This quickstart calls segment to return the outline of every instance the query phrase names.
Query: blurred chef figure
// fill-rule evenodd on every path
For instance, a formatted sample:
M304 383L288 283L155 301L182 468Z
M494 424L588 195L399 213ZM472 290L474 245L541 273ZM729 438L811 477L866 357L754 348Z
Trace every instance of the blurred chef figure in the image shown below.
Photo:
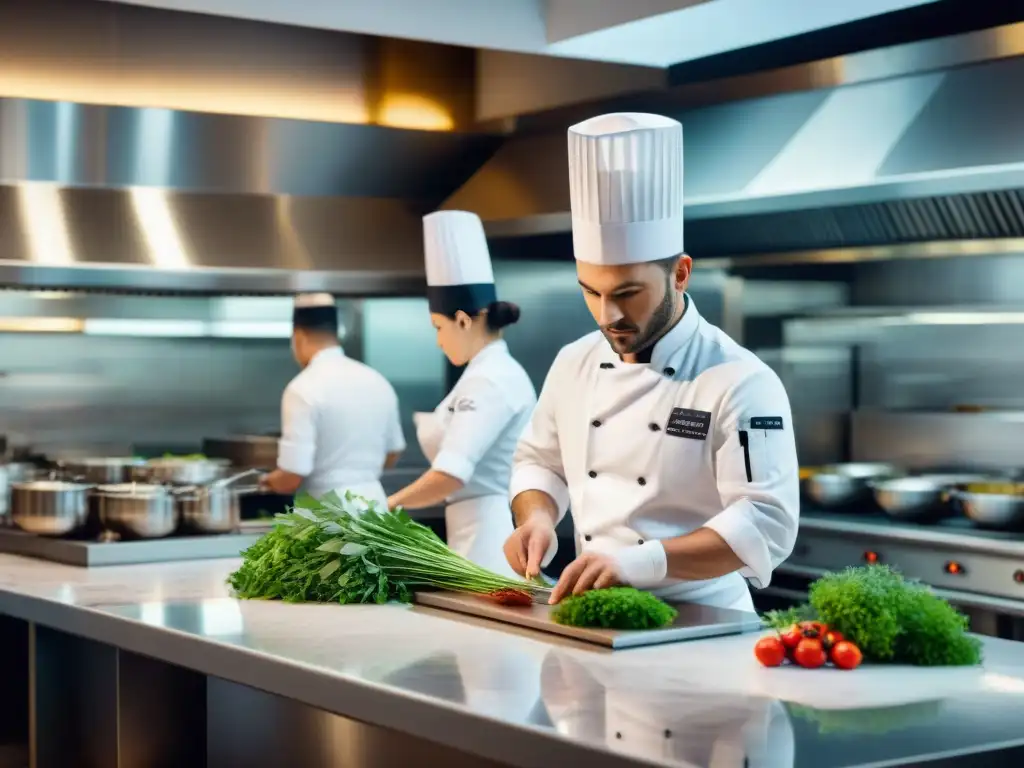
M591 744L605 745L607 750L658 763L705 768L792 768L795 762L795 740L792 723L782 703L768 698L717 691L700 683L676 687L653 680L644 686L644 675L622 669L617 673L596 663L586 663L565 652L551 651L543 663L541 675L541 699L554 726L562 735Z
M798 468L789 401L781 381L769 367L703 318L686 292L692 264L683 243L683 130L679 122L655 114L622 113L598 116L568 130L571 211L578 282L599 330L562 348L551 367L530 425L517 450L510 492L518 530L505 546L508 560L518 572L532 576L553 557L557 545L553 527L570 506L577 533L577 559L566 568L551 597L554 603L569 593L621 583L650 589L664 598L753 611L746 578L759 587L768 585L774 568L792 552L798 528L799 501Z
M334 299L330 294L305 294L296 297L293 314L292 352L302 371L287 385L282 398L282 433L279 445L277 468L262 479L262 486L275 493L292 494L302 490L318 498L333 490L342 496L348 491L379 504L382 512L388 500L380 481L382 471L395 465L406 446L400 425L398 399L390 383L379 373L365 364L347 357L339 343L338 315Z
M513 454L518 439L527 424L536 401L536 391L522 366L513 358L501 336L501 329L518 321L518 306L497 300L492 268L482 224L476 214L460 211L441 211L424 217L425 263L431 321L437 331L438 344L452 365L466 367L456 385L432 413L415 414L418 441L432 468L411 484L388 498L389 507L422 508L446 502L447 543L454 551L491 570L512 575L501 548L513 529L508 493Z

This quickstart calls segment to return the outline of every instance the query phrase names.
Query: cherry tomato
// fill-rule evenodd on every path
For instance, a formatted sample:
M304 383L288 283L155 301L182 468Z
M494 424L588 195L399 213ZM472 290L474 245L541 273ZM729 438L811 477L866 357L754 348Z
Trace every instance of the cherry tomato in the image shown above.
M822 637L823 646L826 652L830 652L834 646L845 639L843 635L839 632L831 629Z
M821 638L828 632L828 628L824 623L813 621L807 621L799 623L799 629L802 633L804 637L811 638Z
M761 664L767 667L776 667L781 665L786 657L786 649L781 639L776 636L772 635L761 638L755 645L754 652L756 657Z
M822 645L821 641L815 638L805 638L799 643L794 652L793 656L796 663L802 667L812 669L819 668L825 664L827 660L827 656Z
M851 642L843 640L835 644L831 652L831 661L837 668L845 670L852 670L859 666L863 659L862 653L858 647Z
M803 638L803 635L800 629L797 625L794 625L780 635L780 639L787 650L793 651Z

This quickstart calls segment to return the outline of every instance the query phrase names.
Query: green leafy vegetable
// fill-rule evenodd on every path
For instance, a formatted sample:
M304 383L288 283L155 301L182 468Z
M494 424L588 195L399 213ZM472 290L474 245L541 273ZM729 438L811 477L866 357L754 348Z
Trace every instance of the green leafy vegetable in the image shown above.
M925 585L905 579L901 574L884 565L869 565L827 574L813 583L809 591L809 604L784 611L771 611L763 617L770 627L781 631L797 621L820 620L859 646L866 660L926 666L970 666L981 662L981 642L967 634L968 621L965 616L936 595Z
M903 596L900 608L902 631L895 639L894 657L898 659L912 659L912 663L922 666L968 666L976 664L981 660L981 643L979 639L967 634L968 619L946 602L936 597L925 587L916 585Z
M775 610L767 612L762 616L763 622L770 628L781 632L787 629L793 625L801 622L815 620L817 617L816 611L809 605L806 604L782 610Z
M889 661L894 658L896 638L901 630L899 603L907 586L901 575L884 566L849 568L839 572L827 574L812 584L809 591L810 603L824 622L855 642L868 660Z
M677 611L669 605L647 592L627 587L616 587L590 591L564 599L552 610L552 619L557 623L571 626L634 630L660 628L672 622L677 615Z
M789 713L815 724L819 733L879 735L918 726L925 723L933 722L942 709L942 701L924 701L892 706L862 709L818 709L791 703L785 705Z
M454 553L430 529L412 520L404 511L378 513L377 504L348 493L343 499L332 493L317 501L308 495L297 498L291 512L276 516L274 527L242 554L243 563L227 580L239 598L278 599L293 602L384 603L394 600L409 602L414 588L434 588L481 594L509 590L529 590L528 583L500 576Z

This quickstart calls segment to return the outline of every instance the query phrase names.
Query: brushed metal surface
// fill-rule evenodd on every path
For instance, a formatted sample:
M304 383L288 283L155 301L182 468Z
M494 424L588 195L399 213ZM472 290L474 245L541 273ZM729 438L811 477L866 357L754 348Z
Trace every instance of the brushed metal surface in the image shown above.
M683 99L656 109L657 97L646 94L633 100L632 109L655 110L680 119L686 127L686 247L693 255L719 257L796 250L920 242L1024 237L1024 105L1015 95L1024 73L1024 55L1003 55L1003 43L1023 44L1024 28L1019 24L991 33L935 43L948 53L929 58L926 43L916 48L918 64L909 67L901 51L871 51L871 63L848 84L844 78L844 60L811 63L800 71L823 73L813 86L773 92L765 74L761 90L734 95L730 102L701 107ZM559 124L522 132L506 143L443 207L478 211L492 237L556 236L570 230L563 120ZM588 106L588 111L616 111L608 103ZM791 71L777 74L779 82L795 82ZM955 64L920 64L927 59Z
M181 191L24 186L0 186L0 282L12 285L58 288L114 289L169 293L288 293L318 289L342 295L399 295L420 292L423 285L422 234L421 216L430 210L427 205L396 198L362 197L286 197L270 195L185 193Z
M264 526L257 530L241 533L211 536L188 536L162 539L110 542L53 539L36 536L9 529L0 529L0 552L37 558L72 566L91 567L177 562L238 557L242 551L256 542L268 528Z
M535 603L527 607L502 606L484 598L448 592L417 592L414 599L419 604L493 620L570 638L614 649L633 648L755 631L761 628L761 622L757 614L688 603L673 604L679 613L672 625L662 629L634 631L571 627L555 623L550 617L551 606Z

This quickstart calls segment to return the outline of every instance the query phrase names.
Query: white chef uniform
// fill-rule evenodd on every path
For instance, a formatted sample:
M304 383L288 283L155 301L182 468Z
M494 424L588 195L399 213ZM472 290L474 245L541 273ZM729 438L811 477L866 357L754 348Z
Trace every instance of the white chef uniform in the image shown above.
M690 297L682 319L654 345L649 364L624 364L598 330L562 349L550 369L530 425L517 448L509 498L530 489L546 491L557 503L562 516L570 504L577 535L577 552L615 553L631 582L667 598L753 611L744 576L760 588L769 583L773 569L790 554L796 538L799 509L798 468L788 396L774 371L702 317ZM642 114L614 114L595 118L569 129L570 180L575 258L591 263L617 265L661 260L683 253L682 126L669 118ZM739 571L717 579L690 581L660 579L651 574L665 562L647 542L681 536L704 525L718 532L745 564Z
M514 575L503 554L503 544L513 529L508 493L513 453L536 402L536 392L525 370L510 354L504 340L489 343L468 364L456 385L432 413L414 415L419 443L432 468L460 480L465 485L449 499L446 511L447 544L456 552L493 571ZM492 268L482 225L476 214L459 211L442 211L424 217L426 272L430 311L451 317L460 309L473 316L496 299Z
M279 443L278 468L305 477L301 489L317 498L333 490L342 496L348 491L378 503L382 511L387 510L387 498L380 481L387 453L403 451L406 446L400 424L398 398L392 386L379 372L362 363L347 357L340 346L321 350L286 387L282 400L282 435ZM328 293L296 297L296 311L313 307L335 307L334 299Z
M567 654L553 651L544 662L541 677L541 697L558 732L571 738L604 744L611 751L666 764L707 768L793 768L795 757L795 740L789 716L780 702L767 698L723 693L704 686L675 689L671 686L637 684L635 677L612 674L599 666L583 664Z

